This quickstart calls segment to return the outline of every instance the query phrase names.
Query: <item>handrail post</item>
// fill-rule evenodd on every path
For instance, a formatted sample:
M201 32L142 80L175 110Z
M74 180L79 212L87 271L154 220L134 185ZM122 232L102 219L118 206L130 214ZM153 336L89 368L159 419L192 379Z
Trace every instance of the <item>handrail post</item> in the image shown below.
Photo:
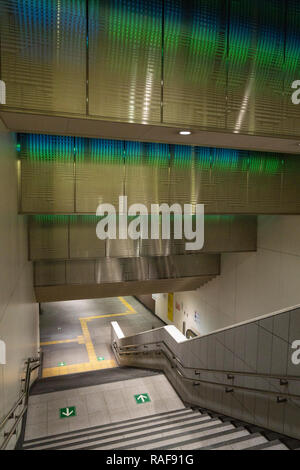
M21 394L19 398L9 412L5 417L0 424L0 429L3 428L10 419L14 419L14 423L8 432L4 432L4 440L0 446L0 450L5 450L12 436L17 433L17 428L23 417L28 407L29 395L31 375L31 372L40 366L40 360L33 358L28 358L26 362L26 374L25 379L21 379L24 384L24 389ZM17 415L15 414L19 406L23 406L21 412ZM36 364L32 369L31 364L35 362Z

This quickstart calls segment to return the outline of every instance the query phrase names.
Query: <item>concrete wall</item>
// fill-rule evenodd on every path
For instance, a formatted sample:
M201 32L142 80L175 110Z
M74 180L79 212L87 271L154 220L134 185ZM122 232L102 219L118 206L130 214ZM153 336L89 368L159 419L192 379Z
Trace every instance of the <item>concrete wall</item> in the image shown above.
M186 340L173 325L122 338L121 332L112 334L112 341L116 341L119 346L133 345L137 344L140 355L124 355L119 357L122 365L163 369L183 401L229 416L300 439L300 364L296 364L300 349L296 350L293 345L300 339L300 307L260 317L255 321L245 322L232 328L226 328L215 333ZM156 354L159 348L169 356L167 361L163 355ZM148 343L147 354L142 346ZM194 382L199 379L199 386L195 387ZM225 389L233 390L228 394ZM195 371L201 374L196 376ZM285 378L286 382L280 381ZM175 359L180 358L180 362Z
M0 422L20 395L21 379L24 369L24 361L30 356L36 356L39 346L38 305L35 301L33 287L32 265L27 260L27 229L25 217L17 215L18 208L17 191L17 162L14 137L8 133L0 120L0 339L6 343L6 365L0 365ZM13 438L10 447L14 446L16 438ZM3 434L0 434L0 443Z
M257 252L245 253L223 254L221 258L221 275L214 279L195 291L174 293L174 322L178 329L182 332L182 323L186 321L186 328L190 328L200 334L205 334L224 327L262 315L300 304L300 216L258 216L258 245ZM156 303L156 314L167 322L167 298L164 294Z

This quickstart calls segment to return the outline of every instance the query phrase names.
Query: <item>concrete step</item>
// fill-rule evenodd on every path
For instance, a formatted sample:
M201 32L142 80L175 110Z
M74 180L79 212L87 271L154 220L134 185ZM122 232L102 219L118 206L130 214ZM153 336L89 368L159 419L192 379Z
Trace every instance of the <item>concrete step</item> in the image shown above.
M192 420L186 420L183 418L175 423L170 424L158 423L151 428L148 426L138 429L136 429L133 433L131 429L125 430L122 434L116 435L99 435L92 440L79 442L74 444L58 446L54 446L56 450L65 450L71 447L74 449L85 449L90 450L103 448L101 449L122 449L127 445L135 446L137 442L146 442L154 437L159 438L159 439L165 435L169 434L176 435L181 432L189 430L189 431L214 425L214 424L219 422L219 420L214 420L207 415L205 416L198 415Z
M112 429L107 432L103 432L103 430L95 431L93 434L89 433L86 434L82 433L68 438L58 439L54 441L38 444L39 449L53 448L57 449L66 448L80 448L88 446L92 446L100 442L101 444L109 442L113 443L134 440L136 436L146 436L161 432L159 430L181 429L181 428L197 426L199 423L204 422L211 421L211 418L207 415L201 415L198 413L193 413L190 415L186 415L180 416L176 415L167 419L158 420L154 423L149 422L136 425L131 424L117 429Z
M251 434L244 426L236 427L230 422L225 422L217 417L212 417L206 413L202 413L188 408L156 414L149 416L117 422L80 430L45 437L24 442L23 449L40 450L167 450L288 450L288 447L278 440L270 441L258 432Z
M146 449L144 450L157 449L172 449L178 446L182 448L186 444L192 444L202 438L206 438L211 435L218 435L230 430L236 429L232 424L228 423L225 424L216 418L211 420L212 421L196 428L197 429L183 431L181 430L177 433L168 433L168 435L154 436L147 441L144 439L140 439L141 442L137 441L131 445L127 446L125 443L119 447L115 447L118 449L127 450L132 449L139 450Z
M280 440L277 439L273 441L266 441L268 442L264 443L250 447L246 450L289 450L287 446L280 441Z
M34 447L40 444L42 445L48 443L59 441L63 442L68 440L75 439L79 436L83 436L101 432L103 434L129 429L134 429L142 425L148 425L146 426L154 425L160 422L173 422L173 420L188 418L186 419L202 416L207 416L206 414L202 414L196 411L194 411L188 408L182 408L184 409L175 410L167 412L159 413L142 417L111 423L73 431L52 435L46 436L39 438L25 441L23 444L24 448Z

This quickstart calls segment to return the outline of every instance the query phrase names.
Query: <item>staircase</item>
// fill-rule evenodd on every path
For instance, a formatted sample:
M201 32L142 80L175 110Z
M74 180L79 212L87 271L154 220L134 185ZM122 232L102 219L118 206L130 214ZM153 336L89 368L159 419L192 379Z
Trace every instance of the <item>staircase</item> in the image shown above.
M70 432L24 441L22 450L108 450L112 449L117 450L195 450L199 449L204 450L212 449L217 450L288 450L287 446L278 440L269 440L260 433L252 433L243 426L237 427L230 422L224 422L220 418L212 416L208 413L188 408L184 408L176 410L142 417Z

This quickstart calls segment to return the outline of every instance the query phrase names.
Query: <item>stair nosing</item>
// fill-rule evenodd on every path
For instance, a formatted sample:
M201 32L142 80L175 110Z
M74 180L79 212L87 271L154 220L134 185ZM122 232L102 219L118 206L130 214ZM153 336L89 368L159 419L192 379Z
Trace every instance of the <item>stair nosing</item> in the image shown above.
M164 419L150 420L146 423L139 423L135 428L131 428L127 425L114 428L108 430L107 434L102 435L102 439L122 435L126 433L134 433L140 430L149 429L153 429L174 424L190 421L196 421L200 422L205 421L200 418L207 417L208 419L212 419L206 414L202 414L192 413L190 414L185 414L182 416L178 416L174 415L172 421L160 422L165 420ZM65 436L64 438L40 442L24 447L26 449L31 448L35 448L48 445L54 444L58 444L66 442L66 446L73 443L68 441L81 440L79 439L86 437L91 437L90 441L96 440L96 436L100 434L102 430L98 431L86 432L85 433L79 432L79 433L69 437ZM111 433L111 431L119 431L121 432ZM89 427L85 430L88 431ZM149 426L152 422L153 424ZM89 439L86 439L87 442Z
M196 412L188 408L182 408L184 409L172 410L173 411L159 413L136 418L131 418L127 420L108 423L101 425L84 428L72 431L68 431L64 433L57 434L53 434L48 436L41 436L40 438L36 438L27 440L24 440L23 445L32 444L37 443L41 441L46 441L52 438L57 438L71 436L82 432L86 432L89 430L95 431L104 429L108 429L110 427L114 427L128 424L129 426L133 422L141 421L150 418L149 421L156 418L159 419L164 417L176 415L177 413L180 415L188 415ZM202 415L199 413L200 417Z
M132 434L138 432L139 430L144 431L148 429L152 429L152 432L141 434L143 436L153 435L153 431L157 429L159 433L160 427L164 428L173 424L178 424L178 426L170 428L173 430L179 430L194 425L196 426L203 423L215 422L218 418L213 419L206 415L208 419L202 420L203 415L198 414L198 421L196 415L194 420L185 424L187 425L181 424L187 421L181 418L175 422L158 424L151 426L147 426L143 428L138 428L131 430L127 430L128 434ZM110 440L109 443L117 443L132 440L138 436L131 436L129 435L124 438L124 432L120 432L113 435L109 434L99 437L95 436L92 438L81 441L71 442L64 443L63 441L59 441L60 446L54 445L57 443L53 443L53 448L59 450L63 448L71 448L77 445L84 445L85 443L90 444L94 442L98 441L97 446L101 444L101 439L107 439L111 438L111 442ZM42 445L30 449L34 449L38 450L38 447L48 444L40 444ZM51 447L44 448L42 450L51 450ZM195 417L190 417L189 419L190 421ZM106 445L107 443L106 441L101 445ZM123 436L122 440L120 436ZM170 429L169 427L166 431Z
M240 427L238 428L234 428L223 431L213 434L204 436L197 438L191 439L187 441L179 442L177 444L179 448L182 445L192 444L197 442L199 441L203 441L211 439L218 437L222 435L226 435L234 433L245 429L244 427ZM159 447L159 450L165 450L170 449L175 445L173 444L168 444L162 447ZM199 449L192 449L195 450L202 450L201 446ZM226 441L224 441L225 445ZM223 424L225 427L224 423Z
M105 447L109 445L113 445L118 444L124 442L124 439L120 439L117 441L112 441L101 444L101 442L95 443L94 445L86 447L83 447L80 449L85 450L91 450L96 448ZM213 426L209 426L204 428L203 431L227 426L223 423L219 423ZM178 433L179 438L187 434L194 434L197 432L201 432L200 428L195 430ZM135 446L136 444L132 443L125 447L121 446L122 447L114 447L114 450L126 450L131 448ZM151 440L147 440L144 442L138 443L139 446L144 444L146 443L159 442L163 439L161 438L162 437ZM141 435L141 439L143 437L147 437L153 435L152 433L148 433L148 434ZM214 418L206 422L212 421L210 422L213 422L219 420L218 418ZM134 435L132 439L128 439L128 441L132 441L132 440L137 437L135 436ZM166 436L165 440L169 439ZM55 450L60 450L56 448L55 448ZM170 438L172 437L171 435Z
M268 449L274 445L276 445L280 444L285 446L287 451L288 449L286 445L278 439L276 439L274 440L268 441L264 443L253 446L246 449L244 450L261 450Z
M221 443L223 442L213 444L210 446L204 447L200 449L203 450L208 450L212 449L213 450L224 445L229 445L234 444L240 442L246 441L254 438L263 437L260 433L252 433L254 434L249 433L246 428L242 428L241 430L244 430L248 432L248 434L239 438L237 438ZM240 428L236 428L237 430Z

